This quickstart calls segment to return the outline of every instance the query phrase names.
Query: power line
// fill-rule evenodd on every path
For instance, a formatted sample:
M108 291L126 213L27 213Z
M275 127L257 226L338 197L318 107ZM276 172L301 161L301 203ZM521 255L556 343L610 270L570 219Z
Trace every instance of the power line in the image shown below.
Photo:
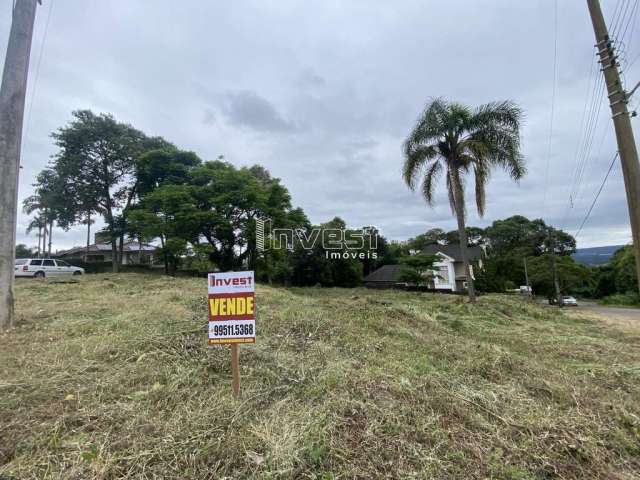
M580 190L587 164L590 157L590 152L598 125L600 112L604 91L604 81L600 75L594 80L592 89L587 88L587 97L585 100L585 112L589 104L586 122L584 126L576 152L576 161L565 217L565 221L568 216L569 209L574 208L578 193ZM588 94L591 89L591 95Z
M640 52L627 66L625 70L625 72L629 71L629 70L633 65L640 57Z
M590 104L586 123L581 121L581 139L576 154L576 165L574 171L572 184L562 225L566 225L569 215L569 211L574 208L582 196L583 184L587 170L592 158L592 152L599 127L600 113L604 97L605 85L603 76L599 76L594 84L590 102L589 95L585 101L585 113L589 102ZM622 30L619 43L623 43L629 27L635 19L637 14L638 0L634 2L633 6L630 10L631 1L618 0L612 16L611 28L612 38ZM602 130L597 154L602 148L607 130Z
M618 9L624 2L625 8L625 13L630 2L623 0L622 1L618 0L614 14L614 18L612 21L612 25L610 28L610 36L611 38L615 37L616 31L619 25L619 21L622 17L622 8ZM617 15L616 13L617 10Z
M632 46L632 40L636 29L637 23L638 9L636 8L635 12L633 16L633 20L631 24L632 26L630 33L628 44ZM625 69L624 67L623 73L625 73L630 70L630 69L638 58L640 58L640 54L637 54L630 63L627 63ZM637 7L638 3L636 0L636 4L635 6Z
M34 81L32 89L27 113L23 139L27 139L32 116L32 111L36 93L39 75L40 67L43 56L44 49L47 37L51 16L53 5L53 0L49 0L49 7L41 44L34 74ZM25 146L26 148L26 141Z
M582 186L586 171L592 157L591 153L599 126L600 114L604 96L605 84L604 86L604 79L598 86L594 98L594 107L591 125L586 138L581 162L579 168L575 186L573 193L574 199L578 196Z
M624 40L627 31L629 27L632 22L636 17L638 4L638 0L635 0L633 7L631 11L628 19L623 32L621 36L621 40Z
M574 237L575 239L580 234L590 215L598 199L615 164L615 162L618 157L619 153L617 151L611 162L607 172L600 186L588 211Z

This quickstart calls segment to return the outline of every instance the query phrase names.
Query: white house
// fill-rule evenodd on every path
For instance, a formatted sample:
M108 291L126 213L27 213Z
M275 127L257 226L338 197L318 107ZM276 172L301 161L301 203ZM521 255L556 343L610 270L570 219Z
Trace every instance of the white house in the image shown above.
M434 279L430 287L436 290L457 291L463 291L467 289L466 275L461 257L459 244L432 244L424 248L421 253L436 256L438 260L434 264ZM400 284L400 265L385 265L368 275L363 279L365 286L376 288L389 288ZM471 275L475 279L473 271L474 264L479 269L483 268L482 256L485 254L481 246L470 246L467 250L469 256Z

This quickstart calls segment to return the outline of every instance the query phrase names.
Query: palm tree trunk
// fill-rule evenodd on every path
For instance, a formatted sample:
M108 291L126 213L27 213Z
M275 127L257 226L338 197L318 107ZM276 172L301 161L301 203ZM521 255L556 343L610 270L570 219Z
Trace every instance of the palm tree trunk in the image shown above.
M51 219L49 223L49 235L48 252L47 256L49 257L51 256L52 242L52 237L53 223L53 219Z
M475 303L476 297L474 285L474 281L471 275L471 270L469 262L467 247L468 243L466 232L465 217L465 209L463 192L461 186L459 172L453 171L451 175L451 185L454 191L454 198L458 229L460 250L466 277L469 299L471 303Z
M43 223L43 230L42 249L42 257L45 257L46 253L47 230L47 224L45 220Z
M38 227L38 242L37 253L39 259L41 255L41 250L42 232L42 227L40 224Z

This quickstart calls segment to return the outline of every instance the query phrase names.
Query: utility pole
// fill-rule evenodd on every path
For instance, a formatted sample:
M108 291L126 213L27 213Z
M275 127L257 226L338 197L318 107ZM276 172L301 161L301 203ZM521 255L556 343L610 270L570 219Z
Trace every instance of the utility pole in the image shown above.
M555 251L551 253L551 260L552 270L554 289L556 300L558 306L562 307L562 301L558 277L557 267ZM555 249L555 244L554 247Z
M587 0L588 7L592 22L602 71L605 79L615 130L618 148L623 174L630 220L635 257L637 282L640 290L640 165L627 105L630 94L625 91L620 77L619 66L612 41L609 37L607 28L600 5L599 0Z
M528 274L528 271L526 257L527 256L523 257L524 268L525 276L525 284L527 288L527 296L532 296L532 292L530 286Z
M0 90L0 329L5 329L14 325L14 298L13 294L17 208L18 179L23 121L28 69L36 9L36 0L16 0L13 10L12 22Z
M550 252L552 275L554 289L556 301L558 306L562 307L562 301L560 289L557 269L556 254L556 244L553 235L551 227L547 227L548 236Z

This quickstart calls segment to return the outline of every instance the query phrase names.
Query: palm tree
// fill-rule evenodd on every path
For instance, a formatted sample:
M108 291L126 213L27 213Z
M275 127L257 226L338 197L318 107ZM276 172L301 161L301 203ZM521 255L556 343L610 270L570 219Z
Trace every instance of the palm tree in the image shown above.
M457 219L461 255L466 275L470 301L475 303L475 291L467 254L467 236L465 228L465 175L473 170L475 178L475 195L478 214L483 216L485 208L485 187L493 167L501 167L517 182L525 173L524 160L520 152L520 126L523 114L520 108L510 101L489 103L473 109L461 104L440 99L434 99L426 106L417 123L403 145L404 160L403 173L404 180L410 189L414 190L419 184L422 195L429 205L433 204L435 183L443 172L445 173L450 206Z
M27 230L27 233L36 228L39 230L39 236L42 235L42 250L40 250L40 239L39 242L38 253L44 257L46 252L46 245L47 235L49 231L48 226L48 220L45 207L41 197L37 192L23 200L23 209L24 213L29 214L36 213L36 218L32 221Z
M87 226L87 230L86 245L84 259L83 260L86 264L89 253L90 243L91 238L90 235L91 229L91 225L95 223L95 220L91 218L91 210L88 210L85 217L80 221L80 223Z
M41 255L41 240L43 240L43 236L46 236L47 226L46 228L46 223L42 217L38 215L32 219L28 226L27 225L26 234L28 234L37 229L38 231L37 236L38 240L37 255L39 258Z

